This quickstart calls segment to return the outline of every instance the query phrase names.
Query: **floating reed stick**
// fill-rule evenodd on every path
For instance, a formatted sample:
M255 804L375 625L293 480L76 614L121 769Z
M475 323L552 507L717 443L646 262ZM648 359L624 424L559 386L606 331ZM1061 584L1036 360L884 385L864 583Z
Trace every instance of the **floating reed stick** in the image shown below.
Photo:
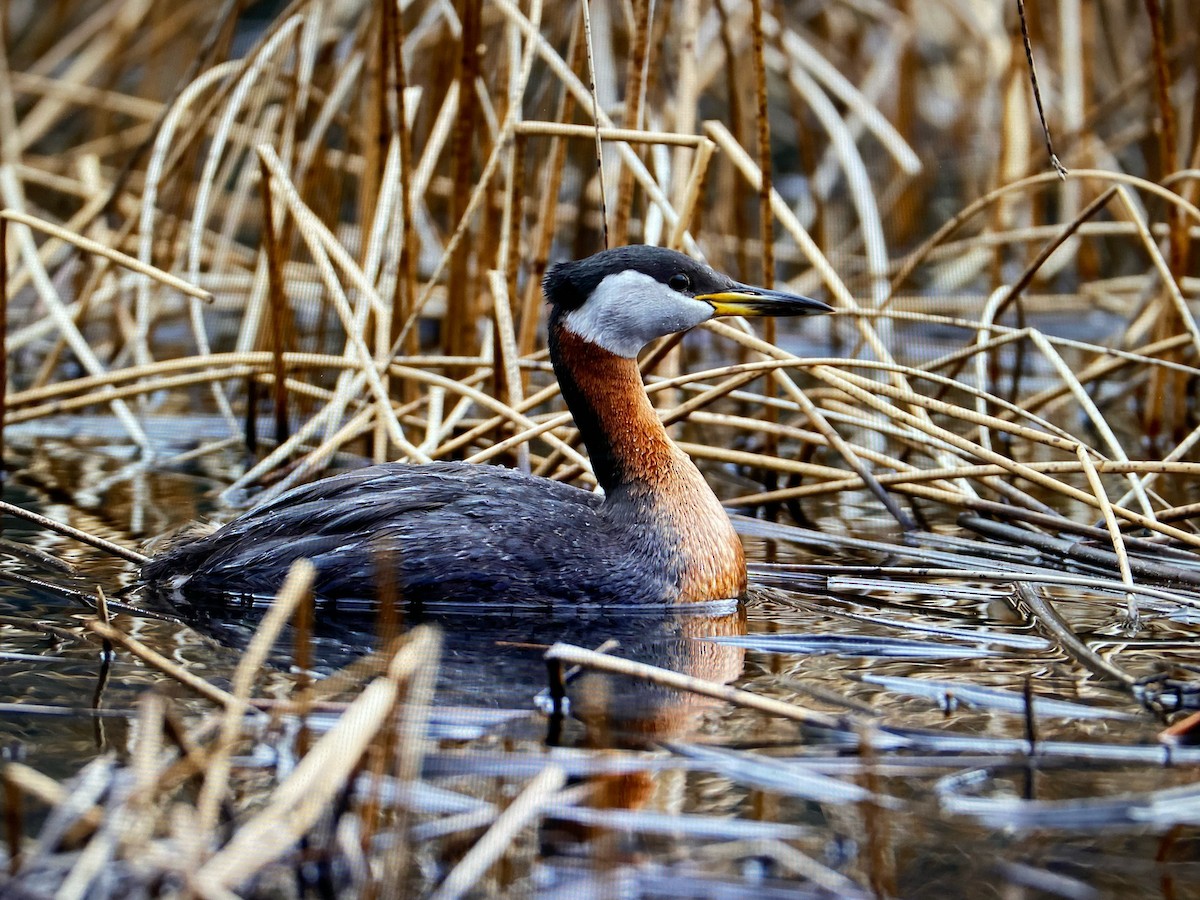
M725 685L639 662L559 642L553 645L545 654L545 658L604 672L632 677L658 685L697 694L806 724L829 728L838 727L840 720L836 717Z

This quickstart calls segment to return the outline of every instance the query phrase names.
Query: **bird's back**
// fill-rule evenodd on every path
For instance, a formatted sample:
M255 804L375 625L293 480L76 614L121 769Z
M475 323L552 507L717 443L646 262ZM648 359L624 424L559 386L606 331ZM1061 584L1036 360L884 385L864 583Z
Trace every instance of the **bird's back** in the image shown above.
M316 589L320 597L374 601L383 579L390 579L399 597L410 603L544 603L548 602L651 603L668 599L679 579L660 535L630 510L608 510L599 496L568 485L493 466L437 463L419 466L391 464L368 467L296 488L203 538L181 544L155 557L143 567L143 579L175 587L182 598L212 600L221 595L269 597L276 591L295 559L310 558L318 571Z

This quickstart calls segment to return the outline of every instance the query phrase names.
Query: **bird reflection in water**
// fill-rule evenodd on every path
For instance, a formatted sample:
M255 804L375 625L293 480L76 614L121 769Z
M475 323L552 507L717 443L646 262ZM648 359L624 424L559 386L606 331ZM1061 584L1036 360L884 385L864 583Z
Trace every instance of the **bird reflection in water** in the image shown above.
M746 634L746 616L743 604L730 602L622 610L548 607L537 613L500 611L494 606L444 612L406 607L405 625L430 624L441 629L443 646L433 713L448 709L524 711L494 727L493 736L502 735L509 747L550 742L563 746L642 751L666 742L701 740L708 713L721 702L630 677L585 669L566 683L568 717L556 727L552 716L537 715L536 697L548 687L544 650L558 641L592 649L606 644L610 654L719 684L734 682L743 672L744 648L707 639ZM596 809L669 811L678 808L689 782L682 770L659 771L652 768L587 775L575 782L590 785L588 804ZM313 670L328 675L352 663L378 644L376 620L366 614L327 616L314 615L310 647ZM540 841L549 855L599 854L613 860L625 856L624 837L607 830L549 817L540 829ZM188 605L194 626L237 650L247 646L265 610L259 606L234 619L223 602L207 617L193 615L203 608ZM284 632L273 661L283 669L291 663L295 633Z
M430 624L441 629L443 648L435 705L528 710L547 683L544 650L557 641L590 648L607 645L613 655L723 684L738 679L742 670L744 649L705 639L745 634L746 614L741 604L727 603L623 609L548 606L539 611L502 611L493 606L445 611L407 606L405 625ZM586 670L568 683L568 705L575 728L566 728L563 741L589 747L644 747L658 741L688 737L713 700L631 678ZM315 615L309 642L313 671L327 676L359 659L379 643L375 617L342 613L337 616ZM194 604L177 609L194 629L238 651L248 646L266 609L260 607L246 608L233 618L226 602L210 607ZM295 633L289 626L280 638L272 661L283 669L291 665Z
M583 725L583 745L595 748L649 749L664 742L700 739L707 712L722 705L720 701L635 678L596 671L584 671L568 688L572 716ZM731 683L743 674L745 648L705 639L746 634L746 611L741 606L722 614L701 615L697 611L677 610L659 620L652 629L628 640L612 651L616 655L719 684ZM681 786L679 780L660 772L639 770L593 777L594 791L591 804L598 807L636 810L650 806L675 807L668 795ZM576 838L589 841L593 836L587 830ZM568 836L578 830L566 829Z

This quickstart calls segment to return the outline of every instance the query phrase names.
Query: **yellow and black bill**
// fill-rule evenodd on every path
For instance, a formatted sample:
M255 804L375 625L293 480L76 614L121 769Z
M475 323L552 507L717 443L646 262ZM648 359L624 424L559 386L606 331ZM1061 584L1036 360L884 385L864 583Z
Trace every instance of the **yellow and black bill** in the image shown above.
M834 309L822 301L786 292L746 285L734 282L728 288L715 292L697 295L696 299L707 302L714 308L716 316L804 316L830 313Z

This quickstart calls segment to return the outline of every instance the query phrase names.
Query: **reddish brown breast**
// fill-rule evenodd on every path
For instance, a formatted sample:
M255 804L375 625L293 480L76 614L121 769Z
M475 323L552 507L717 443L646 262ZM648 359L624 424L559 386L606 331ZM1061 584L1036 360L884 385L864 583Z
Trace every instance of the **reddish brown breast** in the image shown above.
M552 327L552 355L562 390L587 446L598 479L610 502L633 504L663 538L678 570L678 602L692 602L741 596L747 584L743 547L720 503L690 458L671 441L646 395L636 360L621 357L586 341L557 324Z

